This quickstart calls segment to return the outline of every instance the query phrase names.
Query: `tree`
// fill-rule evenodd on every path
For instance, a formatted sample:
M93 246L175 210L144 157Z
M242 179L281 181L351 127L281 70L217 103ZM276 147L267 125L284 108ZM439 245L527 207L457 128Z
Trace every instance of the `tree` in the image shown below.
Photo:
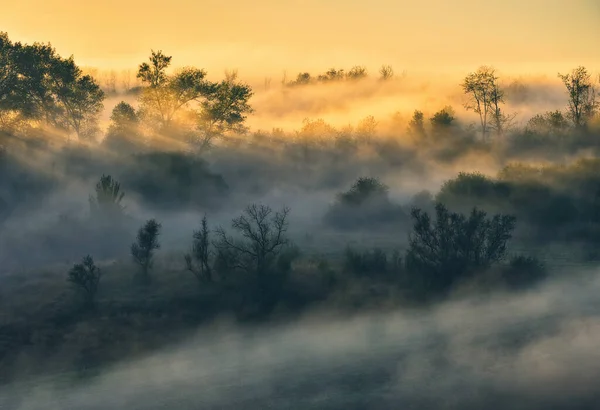
M212 282L213 280L210 260L213 254L213 253L210 249L210 230L208 229L207 218L204 216L201 223L201 229L193 232L193 241L191 253L184 255L184 259L188 270L197 278L199 282Z
M104 94L99 86L91 76L79 76L80 71L77 67L74 76L79 77L72 81L68 81L62 86L58 95L65 111L65 118L68 129L72 129L80 139L89 139L95 137L98 133L98 118L104 107L103 102L104 98ZM73 61L69 61L70 66Z
M580 66L572 70L570 74L557 74L562 81L567 89L569 99L568 104L568 116L577 130L586 128L589 120L593 117L599 107L599 103L596 99L596 90L592 82L591 76L584 66Z
M493 68L486 66L482 66L477 71L466 76L461 86L465 94L469 95L469 99L465 106L466 110L472 110L479 115L481 127L482 137L485 141L490 127L489 121L490 114L494 119L495 126L497 131L501 133L502 127L500 126L503 119L503 114L499 108L501 103L503 103L503 94L497 82L498 79Z
M312 82L312 78L309 72L304 72L303 73L299 73L295 81L289 83L289 85L293 86L300 85L306 85L311 83Z
M347 205L361 205L368 201L387 201L388 199L389 187L381 182L377 178L369 177L359 177L348 191L338 194L337 198L340 203Z
M109 175L102 175L95 188L95 196L90 195L89 200L91 212L94 216L98 216L106 220L121 217L125 208L121 203L125 193L121 191L120 184Z
M323 82L330 82L339 81L343 80L345 76L343 68L338 70L334 68L331 68L324 74L318 76L318 81Z
M537 114L528 121L526 128L526 133L548 136L550 135L555 136L564 134L569 127L568 121L560 110L550 111L543 114Z
M68 132L73 132L80 138L88 138L94 135L98 129L97 125L98 117L103 108L104 94L94 79L88 75L84 75L82 71L75 63L73 57L62 58L50 44L35 43L31 45L10 42L5 32L0 34L0 53L2 61L0 72L0 108L3 112L0 116L6 118L7 109L13 114L18 111L19 118L43 122L43 123ZM12 90L7 94L8 89Z
M68 276L67 280L73 284L82 294L85 302L85 306L90 308L94 306L99 283L102 275L101 270L95 265L92 256L88 255L83 258L82 263L74 265L72 269L68 272Z
M347 80L358 80L366 78L368 74L366 67L362 66L355 66L350 69L346 75Z
M110 119L110 124L103 144L118 152L130 152L137 146L138 140L141 136L139 127L140 123L139 118L133 106L123 101L122 101L113 108Z
M366 141L370 141L375 134L377 129L378 124L374 117L375 116L367 116L359 122L356 128L356 133L358 137Z
M161 228L161 224L154 219L149 219L138 231L136 239L136 242L131 245L131 254L134 260L141 268L142 281L146 282L150 279L149 272L153 264L154 255L154 251L160 248L160 243L158 242L158 238Z
M152 50L148 63L142 63L138 68L137 76L146 86L139 97L141 115L159 131L164 131L170 128L175 120L187 109L192 102L198 100L204 95L207 83L203 80L206 74L204 70L188 67L183 69L171 76L167 75L166 70L170 66L172 57L166 55L161 51L156 52Z
M269 275L274 262L282 250L290 242L287 237L289 208L285 207L280 212L274 212L269 206L253 204L247 207L242 215L232 220L232 227L243 239L236 239L227 235L223 228L219 227L215 232L219 240L214 244L222 252L234 253L236 261L232 266L254 274L260 279Z
M379 71L380 75L380 80L385 81L389 80L393 78L394 74L393 68L389 65L382 65Z
M415 138L421 139L426 136L424 125L424 113L418 110L415 110L412 118L408 126L408 133Z
M218 83L208 85L204 94L205 99L201 103L202 110L199 116L198 128L201 133L202 148L206 147L216 135L221 135L229 132L244 133L248 130L244 125L248 113L254 112L249 104L249 100L253 94L251 87L245 84L235 82L235 76Z
M439 203L435 205L436 219L434 223L428 214L417 208L413 209L411 213L414 223L413 229L409 237L409 248L406 255L407 268L416 284L426 291L443 292L448 290L459 280L470 276L478 270L486 268L504 258L507 242L511 239L516 220L515 216L498 214L488 219L486 212L474 208L468 217L462 214L450 212L443 204Z
M431 124L434 132L443 132L449 129L454 123L455 119L454 115L454 111L451 106L447 106L442 109L434 114L430 119Z
M21 115L20 111L22 107L23 99L23 91L19 79L19 72L14 60L14 47L6 32L0 32L0 129L12 129L20 120Z

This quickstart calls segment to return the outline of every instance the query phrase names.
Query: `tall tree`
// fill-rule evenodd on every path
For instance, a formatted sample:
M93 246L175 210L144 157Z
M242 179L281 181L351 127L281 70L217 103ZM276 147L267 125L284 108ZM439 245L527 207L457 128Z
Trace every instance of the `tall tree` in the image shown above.
M472 110L479 115L482 135L484 140L487 138L490 126L489 123L490 115L494 116L494 107L499 108L499 104L503 102L502 95L497 82L498 79L493 68L486 66L482 66L475 72L471 73L466 76L461 85L465 94L470 98L465 105L466 110ZM499 109L496 113L500 115Z
M588 121L592 118L599 108L599 103L596 99L596 90L592 82L591 76L585 67L579 66L567 74L557 74L567 89L569 98L568 105L568 116L577 130L586 128Z
M2 62L0 72L0 110L17 110L22 118L40 122L70 132L74 132L79 137L89 137L97 128L97 118L103 107L104 94L91 76L85 75L75 63L73 57L62 58L50 44L35 43L31 45L10 42L3 32L0 36L0 58Z
M190 104L203 96L206 88L204 78L206 74L204 70L193 68L185 68L173 75L168 75L166 71L170 65L172 57L164 54L160 51L152 51L148 63L143 63L139 66L137 76L145 86L140 97L140 110L141 116L158 130L163 131L170 128L177 117L189 108Z

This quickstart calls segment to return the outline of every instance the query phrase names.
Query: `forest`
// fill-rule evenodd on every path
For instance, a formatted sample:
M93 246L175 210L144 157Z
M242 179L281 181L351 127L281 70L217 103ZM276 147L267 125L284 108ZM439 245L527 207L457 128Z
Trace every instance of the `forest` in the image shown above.
M0 31L0 408L162 408L158 403L127 404L142 401L146 387L179 398L182 408L193 408L193 388L184 379L207 377L213 393L206 393L205 408L263 408L285 406L284 396L305 408L390 408L403 403L410 408L434 408L422 382L452 397L447 408L506 408L510 396L525 408L576 408L592 408L598 394L586 383L600 375L593 358L600 252L600 77L582 65L544 82L504 79L494 67L482 65L451 86L451 99L437 98L434 103L328 122L325 113L348 110L353 103L414 93L411 75L383 64L375 74L362 65L282 78L281 84L244 82L234 69L216 81L201 67L175 67L176 56L154 49L135 71L103 73L78 65L73 57L61 56L50 43L20 43ZM554 355L574 339L582 354L560 356L558 364L582 368L580 375L536 368L535 348ZM513 381L504 369L483 378L481 369L496 366L500 354L520 376ZM576 393L537 394L553 383L581 387ZM319 406L320 383L328 386L336 404ZM121 381L145 376L153 380L129 390L120 386ZM103 407L85 398L108 390L114 391ZM305 117L290 128L271 124L272 117L285 124L286 117ZM534 108L554 97L561 106L534 113ZM285 365L299 367L290 379L274 375ZM232 384L228 368L238 369L247 384ZM281 362L260 350L266 347L288 358ZM184 364L196 354L205 358L199 367ZM246 359L234 359L241 346L249 353ZM493 340L482 349L477 340L490 335ZM325 363L340 369L333 375L324 370ZM340 352L320 340L338 341ZM395 395L379 391L399 384ZM367 354L358 349L364 344L376 346ZM455 346L457 334L464 335L465 345ZM448 376L448 384L434 378L435 373ZM173 365L171 376L163 375L161 369ZM301 367L308 354L312 369ZM464 370L464 380L451 378ZM257 393L267 386L277 392ZM70 395L55 393L66 386ZM476 365L464 362L471 355Z

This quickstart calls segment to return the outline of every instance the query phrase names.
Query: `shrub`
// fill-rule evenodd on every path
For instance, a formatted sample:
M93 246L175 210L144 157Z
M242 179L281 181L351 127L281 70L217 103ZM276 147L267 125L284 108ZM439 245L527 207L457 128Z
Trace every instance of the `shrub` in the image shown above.
M506 245L512 236L516 220L515 216L498 214L488 219L485 212L474 208L468 217L462 214L449 212L444 205L438 203L435 208L436 212L436 221L432 222L430 216L419 209L413 209L412 214L414 221L413 230L409 237L409 248L406 255L406 264L413 283L425 291L444 292L451 288L457 281L473 274L475 271L485 269L504 258L506 251Z
M155 250L160 249L160 244L158 241L158 237L160 233L161 225L154 219L149 219L139 230L137 235L136 242L131 245L131 254L134 260L141 268L141 275L144 282L146 282L150 279L149 272L153 264L154 252Z
M70 282L82 293L86 307L93 307L95 303L95 297L97 293L99 282L103 272L99 269L95 264L91 256L88 255L83 258L82 263L74 265L72 269L68 272L68 276L67 280Z
M382 224L388 225L395 222L399 223L403 222L407 219L406 215L400 206L392 203L388 197L389 188L376 178L368 177L360 177L352 186L348 191L338 194L335 202L328 211L324 218L326 223L340 229L349 228L354 228L373 227L373 225Z
M502 275L503 279L508 286L513 289L523 289L531 286L546 278L547 274L547 271L544 263L535 257L518 255L512 258L509 263L502 271Z

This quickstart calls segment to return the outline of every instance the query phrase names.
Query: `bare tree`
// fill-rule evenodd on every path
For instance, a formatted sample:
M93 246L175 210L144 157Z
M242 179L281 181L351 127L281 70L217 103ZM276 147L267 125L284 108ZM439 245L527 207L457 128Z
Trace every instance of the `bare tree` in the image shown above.
M588 122L595 114L599 107L599 103L596 99L596 90L592 82L591 76L584 66L579 66L570 73L564 75L559 73L558 75L567 89L569 97L568 108L568 115L576 129L582 129L586 127Z
M289 243L287 236L289 208L285 207L280 212L274 212L269 206L253 204L247 207L242 215L232 220L232 228L240 234L243 239L236 239L227 235L223 228L219 227L215 232L219 239L214 245L223 252L236 254L236 260L233 267L239 268L246 271L251 272L259 276L263 276L269 272L275 260L285 245Z
M392 66L388 65L382 65L379 71L380 75L380 80L385 81L392 79L394 75L394 72Z
M193 243L191 253L184 255L186 267L198 280L200 282L213 282L212 271L210 261L213 253L210 249L210 239L209 241L210 230L208 229L207 218L204 216L201 223L201 229L193 233Z

